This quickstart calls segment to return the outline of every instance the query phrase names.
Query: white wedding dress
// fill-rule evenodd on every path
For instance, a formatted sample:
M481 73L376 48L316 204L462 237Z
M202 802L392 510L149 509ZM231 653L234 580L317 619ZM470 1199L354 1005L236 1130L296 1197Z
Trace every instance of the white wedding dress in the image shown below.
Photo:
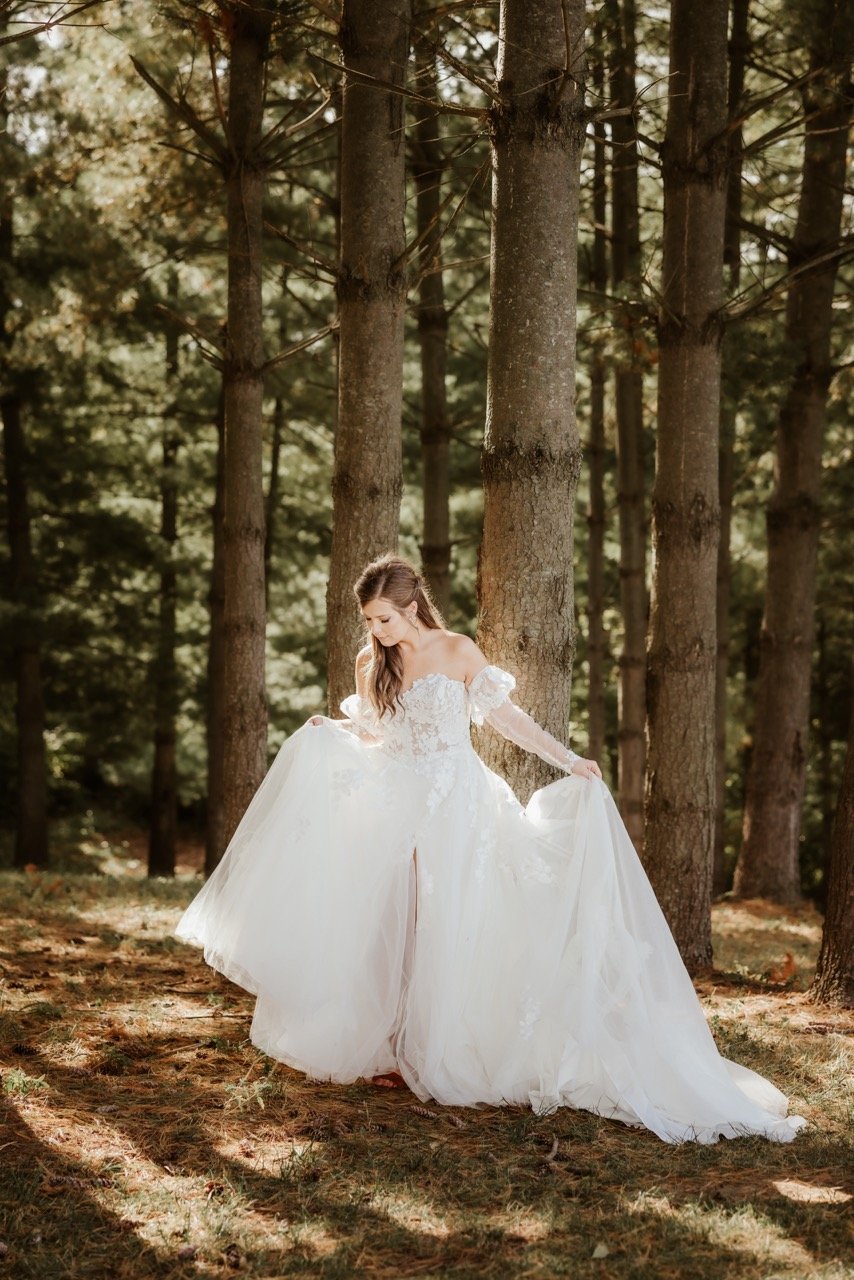
M247 811L222 862L183 915L177 935L202 946L207 963L258 997L250 1037L262 1051L318 1079L348 1082L396 1068L417 1098L455 1105L518 1103L543 1111L566 1105L647 1127L668 1143L755 1134L790 1141L806 1121L786 1115L786 1098L762 1076L720 1057L682 960L606 785L571 774L536 792L524 809L504 781L488 769L470 745L470 720L490 723L515 741L569 770L574 756L510 701L514 677L488 665L466 685L439 672L421 678L403 694L400 710L379 720L368 702L353 694L340 705L350 721L304 725L286 741Z

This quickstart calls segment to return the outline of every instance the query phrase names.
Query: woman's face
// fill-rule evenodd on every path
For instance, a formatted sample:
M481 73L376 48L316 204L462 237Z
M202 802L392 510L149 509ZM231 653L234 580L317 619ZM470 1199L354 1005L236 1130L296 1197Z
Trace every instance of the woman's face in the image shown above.
M390 601L382 597L378 597L362 606L362 611L369 633L386 647L391 647L413 634L412 622L408 618L414 620L416 609L414 603L402 612Z

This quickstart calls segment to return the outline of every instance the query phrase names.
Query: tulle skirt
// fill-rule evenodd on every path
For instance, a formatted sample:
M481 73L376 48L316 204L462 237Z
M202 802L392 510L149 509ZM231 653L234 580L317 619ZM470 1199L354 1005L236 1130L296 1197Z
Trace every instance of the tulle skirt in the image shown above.
M330 722L304 726L286 741L238 828L226 856L179 921L178 936L202 946L208 964L257 996L250 1038L261 1050L317 1079L346 1082L396 1068L419 1099L454 1105L523 1103L541 1112L568 1105L648 1128L668 1143L752 1134L789 1142L806 1121L786 1115L787 1099L766 1079L721 1057L662 913L605 783L568 776L536 792L525 808L469 746L454 755L452 784L437 790L435 774L412 767Z

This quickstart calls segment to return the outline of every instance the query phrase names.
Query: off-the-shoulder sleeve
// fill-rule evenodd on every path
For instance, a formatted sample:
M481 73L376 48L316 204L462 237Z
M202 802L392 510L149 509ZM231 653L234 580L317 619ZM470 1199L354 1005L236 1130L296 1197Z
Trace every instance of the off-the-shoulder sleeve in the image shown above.
M346 697L340 704L340 709L352 724L358 733L363 733L375 738L382 737L382 730L375 711L371 703L366 699L355 693Z
M509 700L516 683L514 677L502 669L494 666L485 666L469 683L469 695L472 721L478 725L487 723L506 738L566 772L570 772L579 756L544 729L528 714Z
M516 685L516 680L510 673L494 665L486 665L470 681L467 688L472 721L476 725L482 725L487 716L509 698Z

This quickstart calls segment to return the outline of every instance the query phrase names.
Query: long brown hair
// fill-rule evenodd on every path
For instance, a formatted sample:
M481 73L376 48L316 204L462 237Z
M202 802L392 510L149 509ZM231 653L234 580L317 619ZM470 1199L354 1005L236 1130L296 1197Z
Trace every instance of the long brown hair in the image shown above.
M418 603L416 617L419 623L428 629L443 629L444 620L432 599L427 585L421 576L407 560L393 553L387 553L366 566L353 588L360 608L380 597L388 600L401 612L414 601ZM366 672L369 699L380 717L387 711L394 715L397 703L401 705L400 693L403 680L403 659L399 646L384 646L370 633L369 640L373 656Z

